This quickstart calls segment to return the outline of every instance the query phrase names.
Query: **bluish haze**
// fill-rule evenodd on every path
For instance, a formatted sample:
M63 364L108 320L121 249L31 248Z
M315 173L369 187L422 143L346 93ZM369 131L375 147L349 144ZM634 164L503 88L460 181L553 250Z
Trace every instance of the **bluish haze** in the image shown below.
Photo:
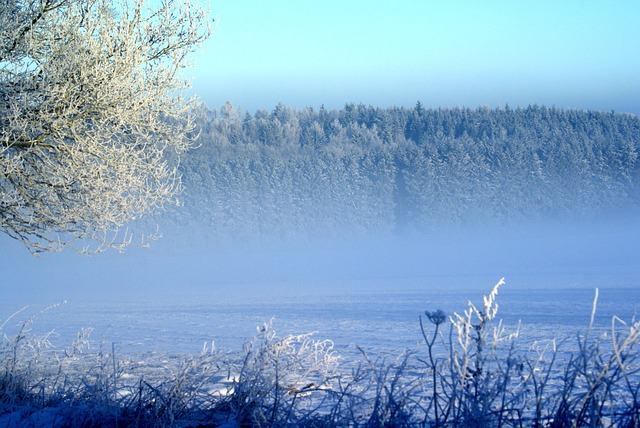
M640 113L640 54L640 3L632 1L496 1L484 2L462 1L311 1L299 2L280 0L267 1L222 0L211 2L216 31L198 58L193 72L195 92L211 107L219 107L226 101L250 111L260 108L271 109L279 102L292 107L312 107L342 108L346 102L370 104L382 107L393 105L411 106L420 99L426 107L526 106L530 104L609 111Z
M5 297L1 308L5 314L26 304L51 304L62 300L79 301L193 301L194 296L216 297L222 301L282 297L345 294L366 292L472 290L484 292L501 277L506 277L509 289L519 290L549 288L566 289L622 288L637 289L639 276L640 228L635 218L617 219L610 222L544 223L517 226L450 230L409 237L370 236L347 240L316 240L312 242L253 242L245 241L222 245L178 236L170 232L148 249L132 248L122 255L112 251L92 257L82 257L70 251L35 258L29 255L20 243L1 238L0 253L3 263L1 290Z

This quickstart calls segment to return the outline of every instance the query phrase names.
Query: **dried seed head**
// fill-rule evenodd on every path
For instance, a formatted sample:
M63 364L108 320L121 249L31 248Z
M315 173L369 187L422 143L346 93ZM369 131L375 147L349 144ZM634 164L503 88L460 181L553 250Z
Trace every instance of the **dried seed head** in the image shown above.
M438 310L433 312L427 311L425 311L425 315L429 320L429 321L435 325L439 325L445 322L446 318L445 314L442 310L438 309Z

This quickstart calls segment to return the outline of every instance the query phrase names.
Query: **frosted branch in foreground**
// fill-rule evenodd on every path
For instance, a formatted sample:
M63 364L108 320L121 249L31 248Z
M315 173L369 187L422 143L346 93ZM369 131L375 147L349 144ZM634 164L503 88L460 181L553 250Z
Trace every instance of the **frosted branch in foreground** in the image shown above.
M25 244L31 252L57 251L70 244L94 252L109 247L122 248L132 243L130 234L122 231L124 225L144 215L159 211L181 191L181 180L176 168L181 154L192 145L194 126L190 113L196 101L183 99L180 93L189 86L179 74L187 64L186 59L210 34L207 11L190 3L162 1L157 8L151 8L142 0L36 0L24 2L7 0L0 9L0 230Z

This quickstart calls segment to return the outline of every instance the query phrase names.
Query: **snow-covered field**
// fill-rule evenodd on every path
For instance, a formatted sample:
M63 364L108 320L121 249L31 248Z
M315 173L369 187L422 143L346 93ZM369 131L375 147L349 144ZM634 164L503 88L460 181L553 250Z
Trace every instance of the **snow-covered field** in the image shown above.
M640 289L633 287L620 288L604 287L599 292L590 349L582 348L579 332L584 335L592 314L595 288L532 289L503 286L497 295L498 314L491 327L505 328L497 335L503 338L520 331L514 347L487 330L485 351L474 333L478 320L468 322L472 350L466 353L459 331L447 339L447 322L435 348L435 366L425 340L435 330L424 311L442 310L451 317L471 308L468 299L480 309L488 304L481 298L490 291L459 290L367 291L320 293L259 293L223 298L190 292L152 298L77 299L47 308L34 304L7 318L3 326L5 379L9 386L0 420L5 426L80 425L87 423L138 422L146 418L162 424L190 423L188 418L248 417L255 422L269 413L275 418L334 418L325 423L350 423L364 417L388 418L374 411L380 399L385 412L393 411L396 399L404 399L402 418L443 418L427 404L465 406L469 395L451 390L455 397L446 403L430 393L428 380L436 367L443 380L472 372L480 360L480 353L487 352L482 388L502 388L491 379L512 379L508 392L515 398L528 393L532 379L545 380L546 364L555 365L547 387L560 392L571 370L564 359L589 356L585 388L589 389L589 373L600 370L599 355L611 354L610 331L612 317L633 321L640 301ZM12 379L13 373L32 377L28 388L50 401L48 405L19 405L22 384ZM450 357L473 365L448 372L444 363ZM526 417L549 418L528 408ZM421 315L426 327L424 338L420 326ZM638 373L629 365L634 384ZM468 387L479 388L470 377ZM283 411L285 403L296 415ZM622 408L624 417L630 414L627 406ZM614 407L603 414L615 415ZM502 409L505 403L489 405ZM627 326L617 321L618 330ZM454 354L446 343L453 343Z
M36 316L32 329L37 335L51 332L50 341L63 347L70 343L82 328L92 328L90 339L94 346L115 343L117 350L126 355L138 355L150 351L174 354L197 354L205 347L229 352L241 351L243 343L252 338L257 327L274 318L274 328L281 334L314 333L314 337L333 340L338 351L349 353L356 345L372 352L399 352L422 343L418 317L426 310L442 309L448 315L465 310L468 299L480 305L487 290L428 290L393 292L317 293L277 294L271 297L261 295L222 299L214 294L192 293L187 292L170 297L156 296L133 298L114 296L113 300L72 300ZM520 321L523 339L538 340L571 336L586 327L589 321L595 290L587 288L537 289L517 288L507 282L498 295L499 315L507 327L516 328ZM597 326L608 329L613 315L629 321L640 308L640 288L600 288L596 319ZM27 315L35 314L47 305L33 304L4 328L6 334L17 328ZM22 306L5 301L0 309L3 319Z

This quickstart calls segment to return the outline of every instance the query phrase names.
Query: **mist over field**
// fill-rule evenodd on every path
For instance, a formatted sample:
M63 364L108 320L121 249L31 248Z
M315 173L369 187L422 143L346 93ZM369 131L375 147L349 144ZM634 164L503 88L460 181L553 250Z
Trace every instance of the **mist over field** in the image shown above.
M111 253L89 258L80 257L73 253L47 254L40 258L26 257L20 244L11 242L2 246L2 257L4 266L3 287L12 287L7 300L15 300L16 304L50 303L73 298L120 299L155 299L177 297L186 292L226 298L248 295L308 294L369 291L392 291L459 288L483 290L504 275L510 287L522 288L569 287L638 287L640 243L640 228L634 219L603 222L535 224L524 227L500 227L438 233L408 237L378 236L285 243L281 242L241 243L223 247L214 243L191 246L188 242L172 240L170 234L147 249L132 248L123 254Z

